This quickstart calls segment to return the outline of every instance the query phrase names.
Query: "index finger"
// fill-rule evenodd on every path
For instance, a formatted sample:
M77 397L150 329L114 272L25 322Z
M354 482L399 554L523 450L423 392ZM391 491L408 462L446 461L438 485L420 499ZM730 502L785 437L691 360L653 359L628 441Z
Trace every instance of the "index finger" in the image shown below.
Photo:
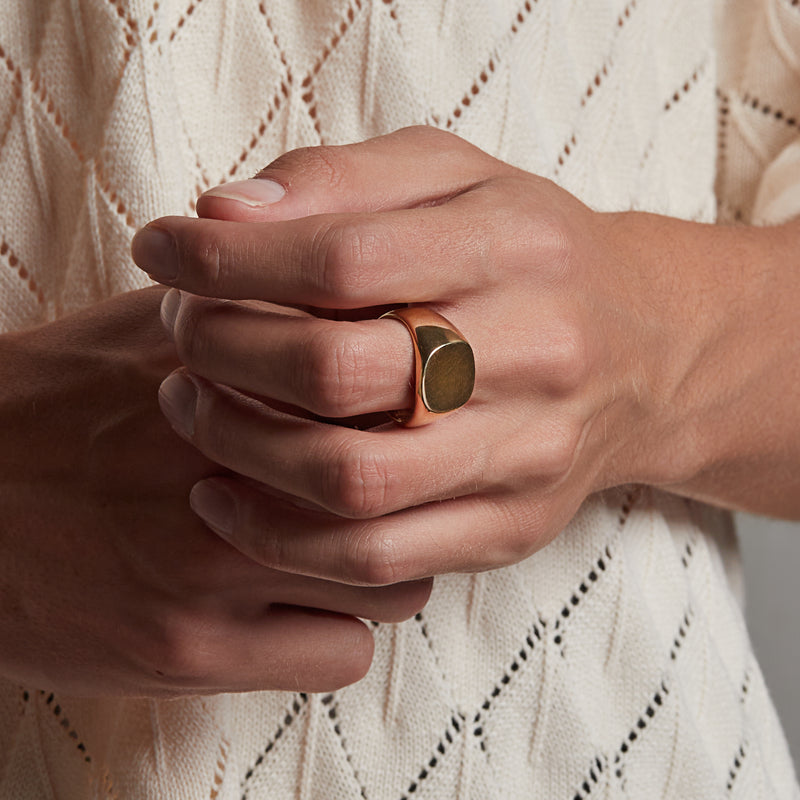
M362 308L377 305L433 301L443 297L452 301L475 285L483 286L492 280L486 256L474 214L470 213L471 195L463 195L441 206L361 214L327 214L271 223L248 223L166 216L138 232L131 247L135 262L157 281L199 295L231 299L256 299L287 305L311 305L323 308Z

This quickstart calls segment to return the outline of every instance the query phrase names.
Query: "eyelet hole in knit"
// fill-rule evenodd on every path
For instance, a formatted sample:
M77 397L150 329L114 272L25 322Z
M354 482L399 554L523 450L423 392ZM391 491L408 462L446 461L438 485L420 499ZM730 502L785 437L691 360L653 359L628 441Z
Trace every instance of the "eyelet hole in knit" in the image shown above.
M0 238L0 256L10 268L16 272L19 279L36 298L39 304L43 305L45 301L43 292L30 272L21 262L11 249L7 242L4 238Z

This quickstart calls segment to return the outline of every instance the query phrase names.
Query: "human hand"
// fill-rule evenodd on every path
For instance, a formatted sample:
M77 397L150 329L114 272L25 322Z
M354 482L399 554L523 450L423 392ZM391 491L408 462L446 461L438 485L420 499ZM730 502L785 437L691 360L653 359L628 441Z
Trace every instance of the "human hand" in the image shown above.
M123 295L76 315L40 328L0 337L0 410L5 439L0 454L0 503L4 513L0 537L0 675L22 683L80 695L114 694L160 696L269 688L327 690L358 680L370 664L373 643L366 627L350 615L391 621L408 617L424 605L430 589L428 582L375 591L282 573L256 564L209 531L188 508L188 493L194 482L221 470L174 434L158 409L157 386L180 363L157 318L163 290L156 288Z
M710 228L644 214L599 214L550 182L504 164L449 134L419 127L349 147L300 150L281 157L261 174L262 181L219 187L199 200L200 220L169 218L156 221L134 241L134 258L155 278L185 291L169 294L162 311L192 380L179 372L162 387L164 397L178 390L185 401L166 408L174 427L212 459L300 501L268 510L254 485L229 477L200 482L192 491L193 506L221 536L264 565L310 575L377 585L443 572L486 569L515 562L543 546L560 532L589 493L633 481L680 488L697 472L699 442L686 432L699 405L685 397L700 393L687 377L720 324L719 315L699 301L710 294L692 251L708 256ZM408 333L393 320L375 320L376 310L406 303L428 305L450 319L475 348L477 382L468 406L426 428L359 430L293 416L219 388L220 383L327 417L346 418L408 406L412 357ZM204 298L255 299L294 307L294 312ZM230 193L250 192L244 203Z

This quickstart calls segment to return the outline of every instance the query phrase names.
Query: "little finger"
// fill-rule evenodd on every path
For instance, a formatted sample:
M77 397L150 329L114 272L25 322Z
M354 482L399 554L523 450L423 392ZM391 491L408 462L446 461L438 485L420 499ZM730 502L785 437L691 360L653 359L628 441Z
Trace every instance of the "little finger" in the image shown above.
M465 496L447 501L419 506L378 518L366 520L348 520L286 503L277 506L258 490L233 479L215 479L200 481L191 492L192 507L214 531L254 560L272 568L357 585L382 586L445 573L481 571L516 563L547 544L577 511L583 496L580 490L558 498L544 493L535 498L524 498L503 493Z

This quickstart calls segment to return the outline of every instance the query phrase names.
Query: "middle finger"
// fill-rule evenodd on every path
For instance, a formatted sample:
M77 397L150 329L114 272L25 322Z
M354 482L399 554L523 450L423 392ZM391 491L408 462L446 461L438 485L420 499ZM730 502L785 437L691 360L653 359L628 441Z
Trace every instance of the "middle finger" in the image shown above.
M302 408L324 417L341 418L409 407L413 400L412 384L414 367L414 356L410 338L404 328L391 320L333 321L306 315L281 313L273 306L210 300L171 290L162 303L162 318L171 332L182 362L190 371L211 381Z

